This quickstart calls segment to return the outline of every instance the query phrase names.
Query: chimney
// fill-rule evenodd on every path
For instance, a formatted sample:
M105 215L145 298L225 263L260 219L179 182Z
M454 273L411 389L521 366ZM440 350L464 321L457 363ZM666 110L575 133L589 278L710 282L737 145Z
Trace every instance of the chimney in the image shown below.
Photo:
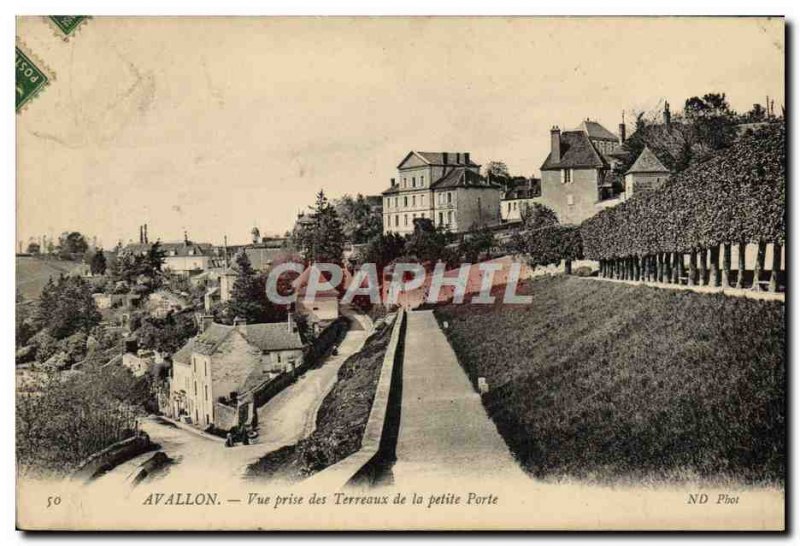
M442 155L442 161L445 166L449 165L448 164L448 152L443 152Z
M290 310L287 314L287 329L290 334L295 332L295 323L294 325L293 315L291 311Z
M664 124L668 129L671 125L671 114L669 108L669 103L665 101L665 104L663 112L663 122Z
M461 164L461 154L462 153L458 152L456 154L456 163L457 165Z
M144 242L144 234L143 225L140 225L139 228L140 233L139 240L140 244L143 244Z
M620 145L624 143L626 139L626 128L624 118L624 113L623 111L622 117L622 121L619 125L619 143Z
M201 333L205 331L213 322L213 315L203 315L201 318L200 331Z
M469 165L470 161L470 154L469 152L465 152L464 155L464 163L468 165Z
M561 141L561 132L557 125L552 127L551 132L551 160L555 163L559 163L561 159L560 147Z
M396 185L396 179L394 178L392 178L390 179L391 183L391 187L395 187Z
M185 229L184 231L184 244L187 245L189 244L188 233Z
M143 228L144 230L144 242L145 244L149 243L147 229L147 224L144 224Z

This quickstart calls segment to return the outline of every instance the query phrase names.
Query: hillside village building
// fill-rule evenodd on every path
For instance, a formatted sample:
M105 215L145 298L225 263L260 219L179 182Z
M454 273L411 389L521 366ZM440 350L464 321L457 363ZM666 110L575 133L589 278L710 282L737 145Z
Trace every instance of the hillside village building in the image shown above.
M211 424L226 429L231 427L231 414L236 412L252 398L254 392L281 374L292 372L302 364L304 346L299 333L292 321L277 323L227 325L212 323L202 333L188 341L173 357L172 377L170 383L170 406L168 410L173 417L185 420L196 426L204 428Z
M656 189L669 178L670 172L652 151L649 147L645 146L635 162L625 174L625 200L631 197L635 194L652 191Z
M430 218L437 227L441 226L453 232L465 232L475 225L490 225L499 223L502 188L485 180L479 173L480 166L472 161L468 152L422 152L410 151L397 167L397 178L392 178L390 187L383 193L383 233L409 234L413 232L415 218Z
M512 222L521 221L526 211L537 201L541 194L541 180L534 178L525 179L524 183L519 184L507 190L504 194L500 204L500 209L501 217L504 222Z
M619 203L618 195L622 190L622 180L613 170L627 154L621 146L625 138L625 126L621 123L619 137L594 121L586 120L577 129L563 132L557 127L552 127L550 152L542 165L541 197L538 202L552 209L562 224L578 224L608 206Z

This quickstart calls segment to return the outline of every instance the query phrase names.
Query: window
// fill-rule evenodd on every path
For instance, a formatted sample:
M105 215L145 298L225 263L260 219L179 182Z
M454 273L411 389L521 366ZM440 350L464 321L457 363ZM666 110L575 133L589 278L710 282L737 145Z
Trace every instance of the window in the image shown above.
M207 361L204 361L204 374L207 378L208 375L207 370Z
M195 380L194 385L194 395L197 396L197 383Z
M448 225L452 224L453 220L453 213L452 211L448 211L448 219L447 221Z
M394 202L395 208L399 207L398 206L398 197L395 197Z
M570 205L574 205L574 198L572 194L568 194L567 197L567 204Z
M444 223L443 216L443 212L439 212L438 218L439 222L438 220L439 225L441 225Z
M277 362L280 363L281 363L281 354L279 353L277 353Z
M408 197L406 196L404 196L404 208L407 208L408 206Z
M403 181L403 188L406 188L407 186L407 180L404 176Z
M511 211L511 203L510 201L507 205L507 209L510 214Z
M404 216L404 226L407 226L408 224L408 216L406 213Z
M395 227L398 227L399 225L399 215L395 215Z
M417 216L416 213L412 213L412 221L414 218L415 220Z
M565 169L561 172L563 172L563 183L567 184L571 182L572 176L572 169Z
M209 400L208 389L208 385L205 385L205 400L207 401Z
M420 176L420 186L423 187L424 187L424 176Z
M447 203L450 204L452 203L452 194L451 192L447 192Z
M197 374L196 373L196 358L193 357L192 359L193 369L193 373Z
M424 195L420 195L420 206L424 206L424 197L425 197Z
M415 188L416 186L416 177L412 177L412 188Z
M412 196L412 206L416 206L416 196Z

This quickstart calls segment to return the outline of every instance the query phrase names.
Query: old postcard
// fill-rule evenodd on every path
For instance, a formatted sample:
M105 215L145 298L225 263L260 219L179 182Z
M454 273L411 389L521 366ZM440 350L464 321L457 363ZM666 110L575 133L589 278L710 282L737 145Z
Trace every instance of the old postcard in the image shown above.
M786 214L785 21L779 17L698 18L366 17L106 17L88 15L16 18L16 441L17 527L32 530L781 530L786 527Z

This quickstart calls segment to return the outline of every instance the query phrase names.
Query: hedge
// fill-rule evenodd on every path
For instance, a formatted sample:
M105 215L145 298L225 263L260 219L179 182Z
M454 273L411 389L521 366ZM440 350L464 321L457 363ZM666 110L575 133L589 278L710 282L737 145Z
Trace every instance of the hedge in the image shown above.
M563 260L569 261L583 258L583 249L580 230L577 226L557 224L521 233L524 249L530 264L534 267L551 265L558 265Z
M782 123L771 125L741 138L731 147L673 177L660 191L636 196L616 207L607 209L583 222L580 228L586 258L599 260L666 252L689 252L726 243L776 243L783 245L785 241L785 127Z

